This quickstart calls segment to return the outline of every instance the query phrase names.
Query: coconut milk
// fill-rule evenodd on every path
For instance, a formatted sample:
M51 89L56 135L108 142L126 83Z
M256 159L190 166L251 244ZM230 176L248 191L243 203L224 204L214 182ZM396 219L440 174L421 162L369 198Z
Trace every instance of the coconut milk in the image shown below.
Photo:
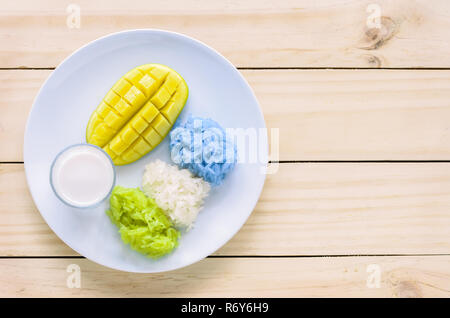
M110 192L115 182L115 176L114 167L108 155L100 149L91 145L84 144L69 147L56 158L51 170L51 179L54 191L62 201L72 206L79 207L87 207L92 206L100 202L106 198Z

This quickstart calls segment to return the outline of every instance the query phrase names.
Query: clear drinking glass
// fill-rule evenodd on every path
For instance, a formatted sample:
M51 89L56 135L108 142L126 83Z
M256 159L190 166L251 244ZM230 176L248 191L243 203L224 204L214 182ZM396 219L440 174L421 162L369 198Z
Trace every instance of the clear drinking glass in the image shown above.
M85 143L71 145L65 148L58 153L52 163L50 171L50 183L53 191L60 201L71 207L80 208L91 208L97 206L107 198L111 193L116 181L116 173L114 164L110 157L104 150L97 146Z

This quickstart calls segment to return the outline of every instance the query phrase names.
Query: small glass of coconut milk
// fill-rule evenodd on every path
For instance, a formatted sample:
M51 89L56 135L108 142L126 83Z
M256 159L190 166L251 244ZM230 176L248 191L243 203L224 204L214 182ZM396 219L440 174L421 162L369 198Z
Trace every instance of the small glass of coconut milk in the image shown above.
M87 208L96 206L108 197L114 187L116 177L114 165L109 155L100 148L94 145L88 144L78 144L67 147L63 150L55 157L50 170L50 183L53 190L57 197L63 202L71 207L82 208Z

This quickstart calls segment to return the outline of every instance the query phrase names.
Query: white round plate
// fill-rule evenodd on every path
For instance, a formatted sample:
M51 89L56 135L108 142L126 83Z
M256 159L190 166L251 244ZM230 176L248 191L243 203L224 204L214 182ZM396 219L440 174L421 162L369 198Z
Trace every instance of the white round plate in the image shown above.
M181 236L178 247L170 254L157 260L152 259L138 253L122 242L116 226L112 224L105 212L109 205L108 200L95 208L83 210L69 207L60 202L52 191L49 181L50 166L57 153L67 146L85 141L86 126L89 118L107 92L118 79L134 67L148 63L164 64L176 70L187 82L189 89L189 97L179 119L185 121L189 114L214 119L224 127L233 128L265 128L265 122L257 101L249 85L235 67L216 51L196 40L180 34L158 30L133 30L112 34L94 41L79 49L60 64L44 83L34 102L27 124L24 143L24 158L27 181L34 201L42 216L54 232L68 245L80 254L93 261L111 268L133 272L158 272L176 269L196 262L211 254L223 245L239 230L253 210L263 188L268 148L266 132L259 134L259 151L264 157L254 163L247 162L238 163L233 171L228 175L223 184L212 191L198 217L193 229ZM168 136L157 148L139 160L129 165L116 167L117 175L116 184L128 187L140 187L144 166L152 160L160 159L170 163Z

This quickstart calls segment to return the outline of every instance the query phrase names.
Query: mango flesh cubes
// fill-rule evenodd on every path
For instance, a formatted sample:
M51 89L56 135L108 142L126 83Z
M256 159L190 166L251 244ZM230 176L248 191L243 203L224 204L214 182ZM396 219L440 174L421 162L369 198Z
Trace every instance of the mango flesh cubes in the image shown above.
M184 106L188 96L188 87L183 78L171 68L160 64L146 64L133 69L120 78L108 92L91 116L87 127L86 138L88 143L99 146L109 154L116 165L124 165L134 162L155 148L164 138L170 130Z

